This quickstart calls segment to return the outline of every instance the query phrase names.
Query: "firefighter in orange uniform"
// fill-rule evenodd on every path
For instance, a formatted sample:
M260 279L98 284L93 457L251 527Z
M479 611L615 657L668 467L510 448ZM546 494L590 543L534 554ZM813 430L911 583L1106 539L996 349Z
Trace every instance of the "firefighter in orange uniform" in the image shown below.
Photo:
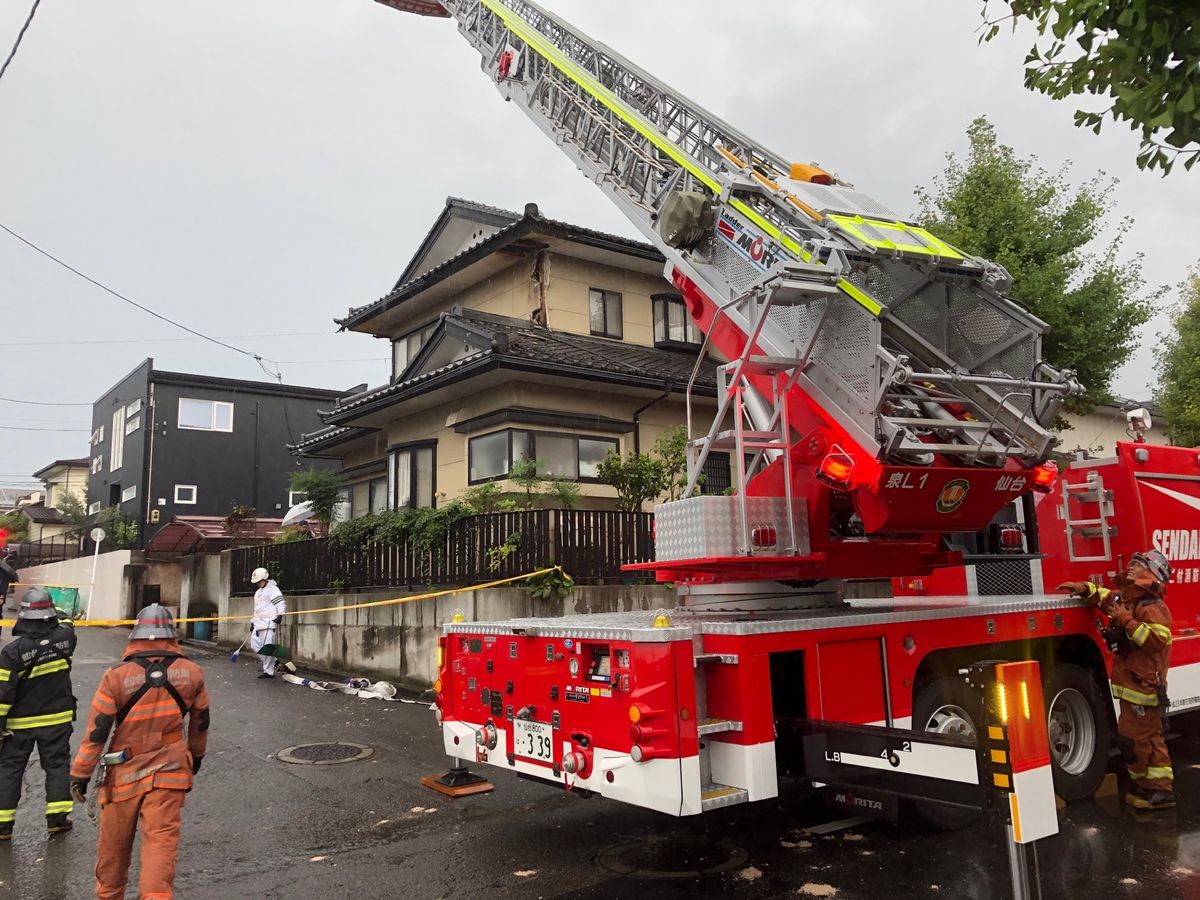
M1152 550L1132 556L1129 569L1116 577L1117 593L1088 582L1069 582L1059 587L1079 596L1111 618L1111 631L1116 644L1111 680L1112 695L1120 701L1118 740L1132 784L1124 801L1135 808L1153 810L1174 807L1173 770L1164 738L1168 705L1166 689L1172 636L1170 612L1163 599L1172 573L1168 559L1158 551Z
M105 672L91 705L82 743L70 771L77 800L85 794L94 771L103 758L106 770L95 787L101 807L96 868L96 898L124 898L135 830L142 831L141 865L138 896L142 900L168 900L174 896L173 884L184 800L205 753L209 720L209 702L201 667L183 656L169 611L155 603L140 611L122 662Z

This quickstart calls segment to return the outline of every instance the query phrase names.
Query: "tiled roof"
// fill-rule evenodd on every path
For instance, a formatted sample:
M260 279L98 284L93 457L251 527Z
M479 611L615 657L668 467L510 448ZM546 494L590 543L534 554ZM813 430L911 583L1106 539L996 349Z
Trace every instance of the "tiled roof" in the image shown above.
M477 336L477 342L491 347L404 381L367 390L341 404L326 417L327 421L346 421L352 411L405 395L415 395L431 389L456 372L470 368L504 368L538 372L546 374L682 392L690 379L696 360L694 353L640 346L615 340L551 330L524 320L472 310L458 310L443 315L437 331L444 331L450 324ZM716 389L716 363L706 359L697 377L696 388L699 393L713 395ZM438 337L436 331L427 344L433 345Z
M52 525L63 524L64 520L61 513L58 509L47 507L42 504L34 504L21 507L20 511L34 523L42 525Z
M293 445L289 445L289 449L302 454L310 453L323 447L332 445L356 438L369 433L373 433L374 429L348 426L329 426L314 432L303 434L300 441Z
M531 232L547 232L556 234L567 240L575 240L585 243L601 243L644 258L664 259L653 245L561 221L543 218L532 203L531 209L507 227L503 227L490 236L466 248L441 264L398 286L375 302L349 309L346 317L334 321L344 329L368 320L416 293L438 282L473 261L484 258L496 250Z

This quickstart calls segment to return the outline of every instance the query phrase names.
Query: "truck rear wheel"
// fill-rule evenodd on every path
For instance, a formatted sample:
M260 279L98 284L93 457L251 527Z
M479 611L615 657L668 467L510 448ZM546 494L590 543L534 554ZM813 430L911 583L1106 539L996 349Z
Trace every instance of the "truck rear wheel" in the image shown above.
M1082 667L1066 663L1057 665L1047 680L1045 694L1053 778L1056 793L1066 801L1071 802L1091 797L1100 785L1107 771L1111 734L1109 717L1095 682L1090 673Z
M961 680L955 677L940 677L929 683L919 690L914 698L912 727L914 731L925 731L976 740L978 732L977 714L970 712L979 702L973 703L969 691ZM967 826L980 815L978 811L929 802L915 801L914 808L918 816L929 825L942 830L956 830Z

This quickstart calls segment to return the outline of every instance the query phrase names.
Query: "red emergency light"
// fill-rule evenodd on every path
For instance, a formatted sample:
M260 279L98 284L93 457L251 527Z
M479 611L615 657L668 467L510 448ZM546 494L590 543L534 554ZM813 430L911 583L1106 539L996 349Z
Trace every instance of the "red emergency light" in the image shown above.
M1033 473L1033 485L1034 489L1043 492L1048 492L1053 485L1058 475L1058 468L1055 462L1051 461L1047 461L1034 468Z
M850 491L852 477L855 466L854 460L846 453L840 450L835 450L824 457L816 472L817 479L823 483L839 491Z
M5 547L9 536L9 532L4 529L0 529L0 548Z

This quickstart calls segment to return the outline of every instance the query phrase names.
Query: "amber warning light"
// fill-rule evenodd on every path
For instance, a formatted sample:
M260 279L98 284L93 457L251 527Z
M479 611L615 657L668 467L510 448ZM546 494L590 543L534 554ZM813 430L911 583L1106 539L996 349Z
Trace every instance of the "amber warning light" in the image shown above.
M1036 467L1033 471L1033 488L1042 492L1046 492L1050 490L1054 483L1058 475L1058 466L1052 461L1048 461Z

